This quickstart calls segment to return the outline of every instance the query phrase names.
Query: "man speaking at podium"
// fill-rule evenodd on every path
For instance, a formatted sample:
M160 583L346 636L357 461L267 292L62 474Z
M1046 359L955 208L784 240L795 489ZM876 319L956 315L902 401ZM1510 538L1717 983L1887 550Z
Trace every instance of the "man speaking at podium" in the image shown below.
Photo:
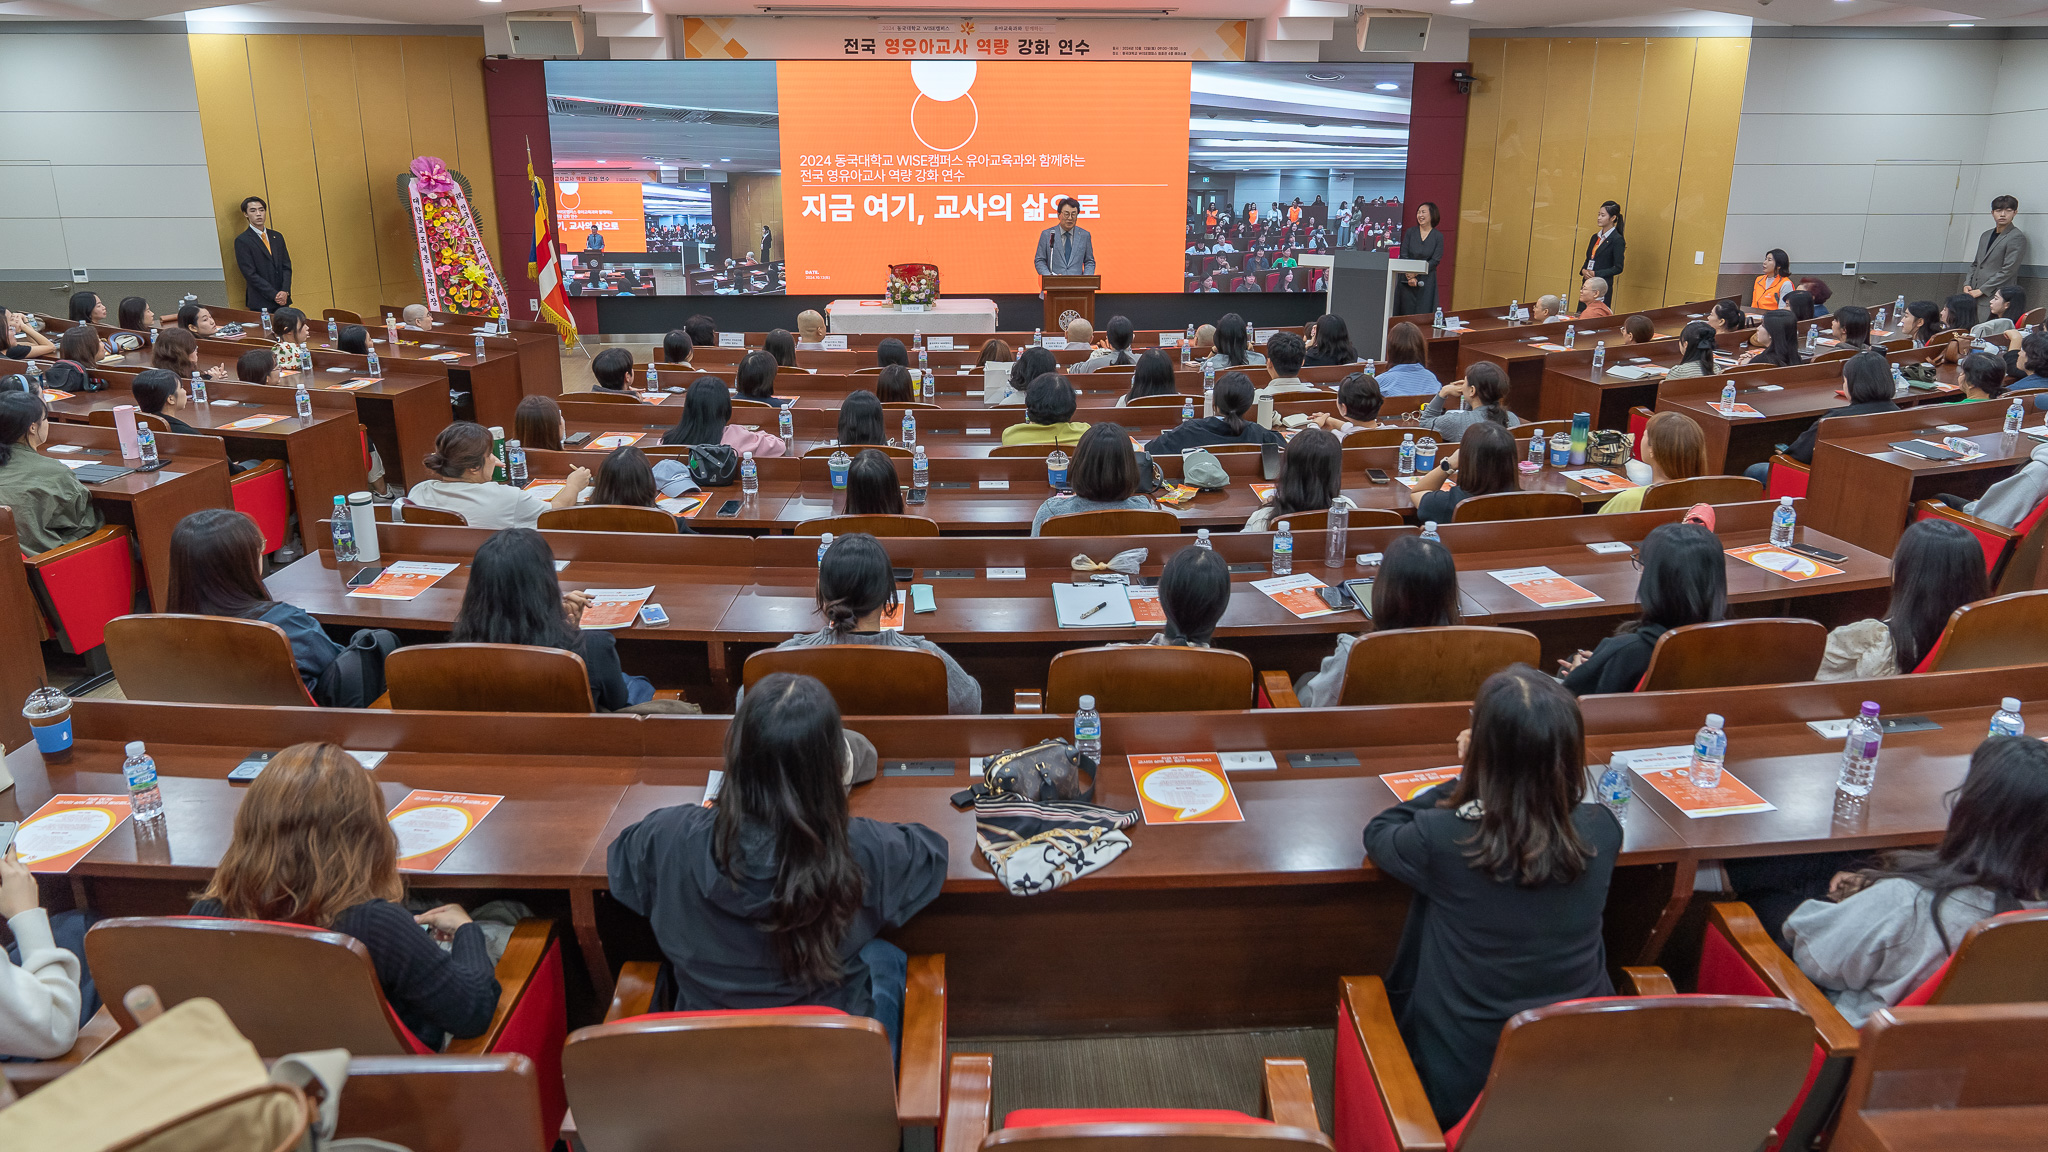
M1043 230L1038 241L1035 260L1036 271L1042 276L1055 275L1091 275L1095 273L1095 261L1089 232L1076 226L1080 211L1079 201L1065 196L1057 202L1059 225Z

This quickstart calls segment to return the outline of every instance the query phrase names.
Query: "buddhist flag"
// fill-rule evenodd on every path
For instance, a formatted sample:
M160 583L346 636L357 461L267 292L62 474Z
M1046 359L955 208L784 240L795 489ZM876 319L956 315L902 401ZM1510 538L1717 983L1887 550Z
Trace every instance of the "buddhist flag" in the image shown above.
M538 286L541 317L557 328L566 347L575 348L578 344L578 335L562 283L559 258L549 219L545 186L535 175L529 145L527 157L527 175L533 203L533 246L526 269Z

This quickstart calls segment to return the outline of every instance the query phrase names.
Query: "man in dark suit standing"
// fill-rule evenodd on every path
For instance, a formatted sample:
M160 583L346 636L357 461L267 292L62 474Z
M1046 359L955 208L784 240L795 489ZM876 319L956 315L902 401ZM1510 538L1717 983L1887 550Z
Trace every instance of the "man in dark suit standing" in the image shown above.
M1077 226L1080 210L1079 201L1065 196L1057 202L1059 224L1043 230L1037 244L1034 265L1039 275L1091 275L1096 272L1090 232Z
M236 237L234 244L237 265L246 282L245 305L252 311L282 308L290 303L292 267L285 241L281 234L267 228L267 205L261 197L249 196L242 201L240 208L249 226Z

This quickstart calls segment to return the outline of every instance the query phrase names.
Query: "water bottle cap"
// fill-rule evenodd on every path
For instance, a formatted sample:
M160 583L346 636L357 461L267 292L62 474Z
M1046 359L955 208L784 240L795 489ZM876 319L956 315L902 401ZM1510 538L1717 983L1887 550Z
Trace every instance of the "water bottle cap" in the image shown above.
M125 746L126 755L131 758L144 755L146 751L144 742L138 740L129 742Z
M1780 502L1781 507L1791 507L1793 500L1791 496L1782 496Z
M1283 520L1278 522L1277 530L1281 532L1287 532L1291 531L1291 526L1289 521Z
M754 457L752 451L745 451L743 454L743 461L752 461ZM516 445L516 440L509 443Z
M821 546L829 545L833 539L833 535L830 531L821 533Z
M1438 526L1436 521L1424 521L1424 531L1434 532Z
M1404 433L1403 442L1405 444L1411 444L1414 440L1414 435L1411 433Z
M2001 704L2003 711L2018 713L2021 709L2021 702L2018 698L2007 697L2002 700Z
M1881 711L1880 706L1877 702L1871 701L1864 701L1861 706L1861 715L1866 718L1876 717Z
M1092 711L1095 707L1095 698L1091 695L1082 695L1079 700L1079 706L1082 711Z
M1712 728L1718 729L1724 727L1725 721L1723 715L1710 713L1706 717L1706 726Z
M1203 528L1197 530L1198 539L1205 539L1209 537L1210 533L1209 529Z

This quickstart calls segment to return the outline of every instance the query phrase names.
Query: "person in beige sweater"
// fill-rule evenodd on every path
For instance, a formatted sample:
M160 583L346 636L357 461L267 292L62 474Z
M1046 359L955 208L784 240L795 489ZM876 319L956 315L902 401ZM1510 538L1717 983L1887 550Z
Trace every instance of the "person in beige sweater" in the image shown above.
M1891 563L1891 601L1883 619L1867 619L1839 627L1829 634L1817 680L1883 678L1914 671L1933 649L1954 609L1989 596L1987 572L1982 549L1970 532L1950 520L1928 519L1914 522L1902 536Z

